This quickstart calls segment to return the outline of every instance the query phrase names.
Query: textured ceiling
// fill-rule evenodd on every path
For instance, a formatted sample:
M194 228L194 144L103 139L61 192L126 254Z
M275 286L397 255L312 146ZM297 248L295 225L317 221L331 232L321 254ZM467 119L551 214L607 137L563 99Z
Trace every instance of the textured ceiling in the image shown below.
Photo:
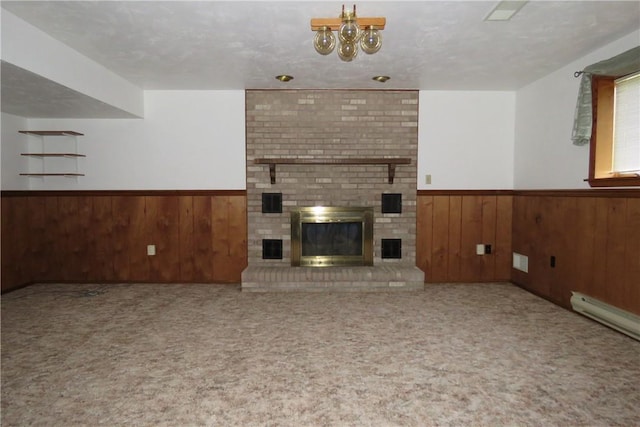
M359 54L351 64L340 61L335 53L323 57L313 50L309 21L313 17L337 17L343 2L304 1L178 1L174 2L158 1L2 1L2 7L144 89L211 89L342 88L455 90L514 90L551 72L597 48L640 28L640 1L530 1L509 22L488 22L483 20L498 1L377 1L357 2L358 16L385 16L387 20L382 49L374 55ZM279 74L291 74L296 78L287 84L273 79ZM392 79L383 84L370 80L374 75L389 75Z

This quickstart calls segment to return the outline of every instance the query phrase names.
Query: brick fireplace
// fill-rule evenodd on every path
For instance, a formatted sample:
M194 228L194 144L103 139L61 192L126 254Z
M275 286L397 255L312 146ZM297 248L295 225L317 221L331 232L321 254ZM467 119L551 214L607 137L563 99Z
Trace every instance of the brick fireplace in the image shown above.
M413 289L423 288L424 274L415 266L416 250L416 194L418 103L418 91L312 90L273 91L269 90L247 90L246 95L248 256L248 266L242 275L242 291L295 290ZM373 265L340 267L293 267L291 256L291 211L312 206L373 208Z

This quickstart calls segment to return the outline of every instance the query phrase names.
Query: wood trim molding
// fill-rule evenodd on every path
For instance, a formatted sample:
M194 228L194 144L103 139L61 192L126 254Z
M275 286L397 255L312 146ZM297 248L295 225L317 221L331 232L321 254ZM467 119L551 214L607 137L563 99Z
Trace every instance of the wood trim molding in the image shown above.
M514 190L512 195L521 196L533 196L556 197L583 197L628 198L640 198L640 188L638 189L572 189L550 190Z
M417 190L417 196L427 196L450 195L460 196L465 195L477 196L488 195L512 195L514 190L492 190L487 190Z
M640 187L640 176L622 176L620 177L584 179L588 182L591 187L610 187L633 186Z
M190 195L197 196L246 196L247 190L5 190L0 192L1 197L26 197L49 196L139 196L143 195L156 196ZM623 188L625 189L568 189L546 190L542 189L526 190L417 190L417 196L452 195L515 195L522 196L577 197L628 197L635 198L640 197L640 189Z
M611 189L597 188L595 189L568 189L546 190L542 189L526 190L417 190L417 196L440 196L444 195L457 196L473 196L496 195L509 196L507 195L520 196L533 196L556 197L607 197L640 198L640 188L636 189L626 188L617 188Z
M26 190L22 191L2 191L0 194L3 197L26 197L59 196L64 196L68 197L73 196L83 197L88 196L246 196L246 190L82 190L76 191L72 190L68 191L62 190Z

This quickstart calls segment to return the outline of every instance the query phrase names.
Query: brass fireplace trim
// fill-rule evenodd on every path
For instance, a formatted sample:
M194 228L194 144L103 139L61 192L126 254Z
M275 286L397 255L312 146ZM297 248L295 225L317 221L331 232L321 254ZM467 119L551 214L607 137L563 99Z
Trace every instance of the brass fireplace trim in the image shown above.
M373 207L348 207L316 206L296 208L291 211L291 266L319 267L340 266L373 266ZM362 222L362 246L363 252L362 256L348 256L344 255L328 256L313 256L303 257L301 242L302 226L304 222L309 223L354 222Z

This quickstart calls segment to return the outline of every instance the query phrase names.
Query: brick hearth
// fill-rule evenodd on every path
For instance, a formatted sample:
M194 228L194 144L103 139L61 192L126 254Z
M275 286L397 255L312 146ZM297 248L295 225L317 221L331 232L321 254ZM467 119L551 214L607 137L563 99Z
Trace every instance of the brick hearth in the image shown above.
M255 291L280 290L339 290L414 289L423 287L424 275L415 265L418 91L349 91L307 90L273 91L249 90L246 94L248 251L248 266L242 275L242 289ZM374 267L291 267L290 234L290 215L292 207L319 206L369 206L374 208ZM393 158L410 158L412 163L396 166L394 184L390 183L387 165L294 164L278 165L275 182L271 184L269 164L256 164L257 158L316 159ZM262 193L282 193L282 213L262 213ZM383 193L402 194L402 213L382 213L381 200ZM382 258L381 239L402 239L402 258ZM282 259L263 259L262 248L263 239L282 241Z
M424 288L424 273L416 267L396 265L363 267L285 267L259 266L248 268L243 272L242 281L242 291L295 291L299 290L314 291L395 290L415 290Z

